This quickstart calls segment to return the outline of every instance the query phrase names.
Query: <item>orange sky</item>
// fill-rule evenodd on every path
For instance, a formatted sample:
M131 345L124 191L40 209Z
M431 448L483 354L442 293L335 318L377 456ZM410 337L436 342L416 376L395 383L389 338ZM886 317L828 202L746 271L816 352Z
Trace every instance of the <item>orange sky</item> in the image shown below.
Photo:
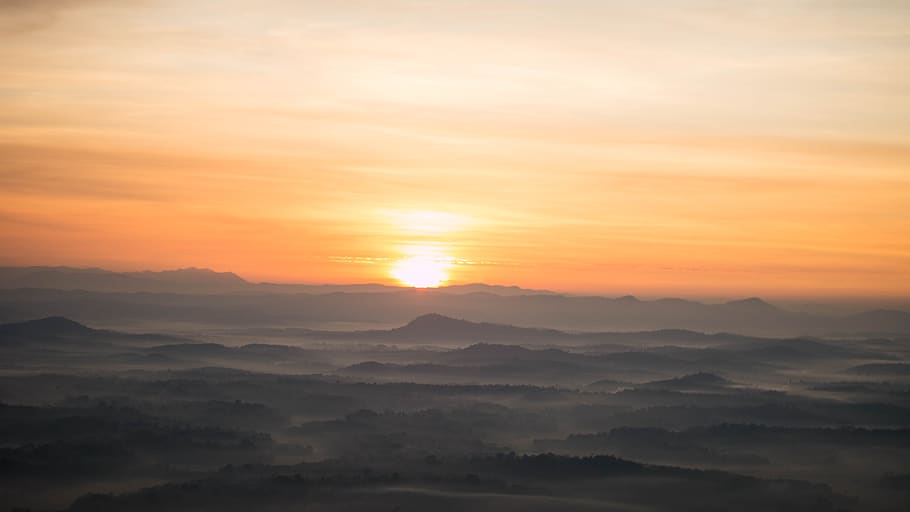
M396 282L397 267L428 265L443 270L449 282L484 282L583 292L692 295L835 296L907 296L910 289L910 5L900 2L702 1L516 0L192 1L36 0L0 2L0 263L96 266L123 270L205 266L259 280L314 282Z

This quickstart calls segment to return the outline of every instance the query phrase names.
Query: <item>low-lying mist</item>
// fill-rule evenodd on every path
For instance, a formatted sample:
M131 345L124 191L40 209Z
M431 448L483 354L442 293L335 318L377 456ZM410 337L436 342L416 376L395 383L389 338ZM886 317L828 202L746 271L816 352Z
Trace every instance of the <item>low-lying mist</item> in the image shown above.
M787 325L727 333L727 326L754 318L757 308L774 318L782 311L760 302L722 306L735 319L703 331L667 318L664 326L641 330L590 330L567 319L548 328L489 321L494 311L470 320L431 312L393 323L406 308L371 328L321 329L261 317L273 302L253 296L123 295L114 292L2 291L6 317L26 316L28 310L59 314L0 325L0 501L11 509L88 511L141 510L614 510L906 510L910 501L910 339L904 335L865 336L858 332L838 337L769 334ZM456 299L477 308L509 298L521 307L546 296L554 310L534 324L562 314L563 300L552 295L473 297L469 294ZM291 300L326 307L333 299L307 295ZM224 316L247 303L258 304L247 315ZM130 312L116 322L93 323L84 319L110 317ZM364 308L379 301L340 295ZM373 321L389 309L380 310L351 317ZM303 318L319 316L317 311L300 308ZM439 294L428 305L452 299ZM402 297L382 292L393 303Z

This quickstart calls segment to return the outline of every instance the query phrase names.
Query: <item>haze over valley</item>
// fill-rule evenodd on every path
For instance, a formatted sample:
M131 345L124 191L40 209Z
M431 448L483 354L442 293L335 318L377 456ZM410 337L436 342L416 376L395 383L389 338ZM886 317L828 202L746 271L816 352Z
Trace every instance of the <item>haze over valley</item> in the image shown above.
M853 0L0 0L0 512L907 512L910 501L910 1Z

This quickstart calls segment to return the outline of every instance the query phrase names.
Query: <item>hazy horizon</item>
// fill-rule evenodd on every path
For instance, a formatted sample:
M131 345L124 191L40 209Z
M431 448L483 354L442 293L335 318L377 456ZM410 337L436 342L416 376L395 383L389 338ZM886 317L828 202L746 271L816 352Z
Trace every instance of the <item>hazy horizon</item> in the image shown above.
M467 281L449 281L438 286L420 287L398 282L367 281L337 282L291 281L258 281L228 269L215 269L201 265L176 268L105 268L97 266L79 266L62 264L6 265L0 263L0 267L77 269L78 270L96 270L119 273L169 272L187 270L209 271L219 274L233 274L251 284L269 284L293 286L332 287L381 286L386 287L417 290L476 285L493 287L516 288L530 292L542 292L567 295L613 297L611 298L634 297L641 300L657 300L667 298L677 298L712 303L757 298L774 302L784 305L795 305L840 306L857 308L883 306L901 309L910 309L910 294L900 294L892 296L872 296L852 295L835 296L815 295L805 291L801 294L780 295L770 294L762 295L745 293L736 295L716 295L677 293L638 293L633 289L617 290L605 289L577 290L530 288L514 283Z

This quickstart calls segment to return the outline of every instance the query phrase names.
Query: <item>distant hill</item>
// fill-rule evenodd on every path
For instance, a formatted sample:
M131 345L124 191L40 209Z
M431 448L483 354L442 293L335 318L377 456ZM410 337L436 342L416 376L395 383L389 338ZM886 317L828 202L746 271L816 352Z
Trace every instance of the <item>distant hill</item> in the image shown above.
M597 392L606 392L611 393L619 390L626 386L626 384L622 382L611 379L600 379L585 386L586 390Z
M881 333L906 333L910 332L910 313L904 311L879 309L847 316L836 321L834 324L844 331L851 333L867 334L871 336L875 336Z
M452 285L441 287L437 289L440 292L452 294L487 293L495 295L504 296L539 295L558 295L558 293L553 291L545 290L528 289L515 286L492 285L481 283L472 283L461 285Z
M665 380L653 381L636 386L636 387L646 389L656 389L677 391L708 390L726 387L734 383L716 374L705 372L698 373Z
M520 327L483 322L478 323L449 317L433 313L420 316L416 318L402 327L386 331L388 336L395 339L415 341L434 339L441 341L509 341L529 343L542 340L553 341L559 338L571 338L571 336L558 330Z
M91 342L106 342L117 341L138 344L147 344L167 342L186 342L191 341L180 337L156 334L136 334L90 328L80 323L64 317L48 317L23 322L11 323L0 325L0 344L24 344L38 342L80 341Z
M6 324L0 325L0 339L10 337L22 337L33 338L44 337L73 336L85 336L100 332L72 320L62 317L48 317L45 318L22 322Z
M752 314L757 312L772 313L776 313L782 311L780 308L776 307L761 299L756 297L746 299L730 301L723 304L721 306L731 312L743 312Z
M231 272L217 272L209 269L201 268L187 268L181 269L152 272L154 271L131 272L125 273L122 275L162 282L189 284L195 284L213 286L242 286L250 284L250 283Z
M579 385L589 381L592 377L601 373L598 369L571 363L541 359L537 360L513 361L492 358L488 361L465 365L428 363L412 364L396 364L367 361L336 370L338 374L349 377L366 378L387 381L441 383L477 383L520 384L530 382L553 385L558 383Z
M852 367L847 369L845 373L868 376L906 376L910 375L910 364L902 363L871 363Z
M150 271L121 273L95 268L49 267L0 267L0 288L39 288L69 290L80 290L109 292L217 293L239 291L251 284L231 272L216 272L209 269L192 268L155 272Z
M787 362L839 358L872 359L892 358L894 357L864 348L861 344L836 344L814 339L798 338L800 339L770 340L762 341L745 348L741 353L753 358L759 358L766 361L782 361Z
M554 349L534 350L515 345L507 345L483 343L479 343L464 348L443 353L437 356L438 360L451 364L469 365L484 364L490 364L490 362L525 362L542 361L565 362L580 362L585 360L589 357Z

